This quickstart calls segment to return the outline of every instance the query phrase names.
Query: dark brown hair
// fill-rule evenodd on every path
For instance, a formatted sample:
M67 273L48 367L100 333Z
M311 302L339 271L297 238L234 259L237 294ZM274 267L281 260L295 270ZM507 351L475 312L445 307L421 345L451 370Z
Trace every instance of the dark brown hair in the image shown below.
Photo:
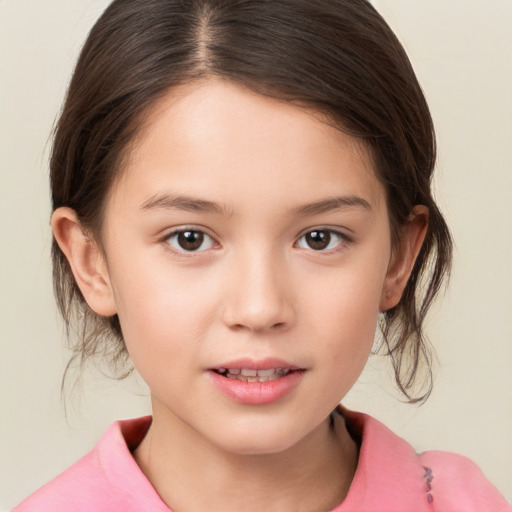
M202 78L221 77L243 85L259 93L313 109L322 114L343 131L363 140L371 152L377 177L386 188L391 228L395 238L416 204L429 208L429 226L426 238L400 303L381 317L384 350L392 359L398 386L410 401L426 399L431 389L431 356L422 329L426 313L450 267L452 245L448 228L431 195L431 181L436 157L435 136L429 109L405 52L390 28L367 0L115 0L92 28L78 60L55 135L51 160L51 182L53 209L64 206L74 209L83 227L99 238L104 205L112 184L122 169L122 160L145 112L173 87ZM72 339L74 359L84 363L90 356L101 354L111 363L128 363L118 317L102 318L89 309L75 282L66 259L54 239L53 252L55 295ZM421 362L426 360L429 378L421 395L413 395L415 377Z

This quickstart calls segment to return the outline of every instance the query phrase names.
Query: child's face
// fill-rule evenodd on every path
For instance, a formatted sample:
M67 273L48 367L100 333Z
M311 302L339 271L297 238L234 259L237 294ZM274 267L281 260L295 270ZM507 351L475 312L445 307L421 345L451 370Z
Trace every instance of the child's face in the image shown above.
M331 127L299 108L254 94L243 88L219 80L174 91L158 103L145 123L121 176L107 203L104 228L105 253L113 307L119 316L126 344L135 366L150 386L153 395L155 419L202 438L226 450L242 453L264 453L281 451L321 430L328 415L352 386L366 362L373 341L379 309L386 307L386 291L392 284L390 230L384 190L372 170L369 156L355 140ZM247 383L218 374L219 368L252 369L291 368L291 373L271 382Z

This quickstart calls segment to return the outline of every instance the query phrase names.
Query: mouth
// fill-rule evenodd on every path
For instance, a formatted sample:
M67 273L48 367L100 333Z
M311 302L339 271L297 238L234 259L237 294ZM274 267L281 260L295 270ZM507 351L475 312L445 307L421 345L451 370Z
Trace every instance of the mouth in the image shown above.
M231 379L249 383L260 383L271 382L284 377L291 373L301 371L300 369L284 368L257 369L249 368L219 368L217 369L213 369L214 372L228 379Z
M262 359L245 358L223 363L208 370L213 385L222 394L229 399L244 405L266 405L278 402L293 394L294 391L300 384L307 369L292 365L284 360L276 358L269 357Z

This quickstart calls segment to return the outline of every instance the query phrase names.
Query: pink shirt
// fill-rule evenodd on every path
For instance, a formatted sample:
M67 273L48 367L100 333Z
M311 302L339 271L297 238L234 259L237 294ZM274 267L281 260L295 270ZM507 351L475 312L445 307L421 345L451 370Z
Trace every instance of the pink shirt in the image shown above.
M512 512L512 508L492 485L488 482L475 464L465 457L445 452L431 451L418 455L408 443L394 434L378 421L367 415L342 410L352 433L361 439L361 449L357 471L346 499L330 512ZM170 512L169 507L164 503L138 466L130 453L144 437L151 422L150 416L141 418L117 422L110 426L93 450L60 475L40 489L15 508L12 512L133 512L137 511Z

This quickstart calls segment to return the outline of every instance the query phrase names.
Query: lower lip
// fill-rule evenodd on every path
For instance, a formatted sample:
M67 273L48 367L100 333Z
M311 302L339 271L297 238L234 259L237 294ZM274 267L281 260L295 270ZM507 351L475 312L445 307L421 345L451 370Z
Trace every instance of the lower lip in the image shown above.
M293 371L285 376L268 382L247 382L240 380L225 377L213 371L209 371L212 381L219 391L229 398L241 404L252 405L264 405L274 403L288 396L298 385L302 378L304 371Z

